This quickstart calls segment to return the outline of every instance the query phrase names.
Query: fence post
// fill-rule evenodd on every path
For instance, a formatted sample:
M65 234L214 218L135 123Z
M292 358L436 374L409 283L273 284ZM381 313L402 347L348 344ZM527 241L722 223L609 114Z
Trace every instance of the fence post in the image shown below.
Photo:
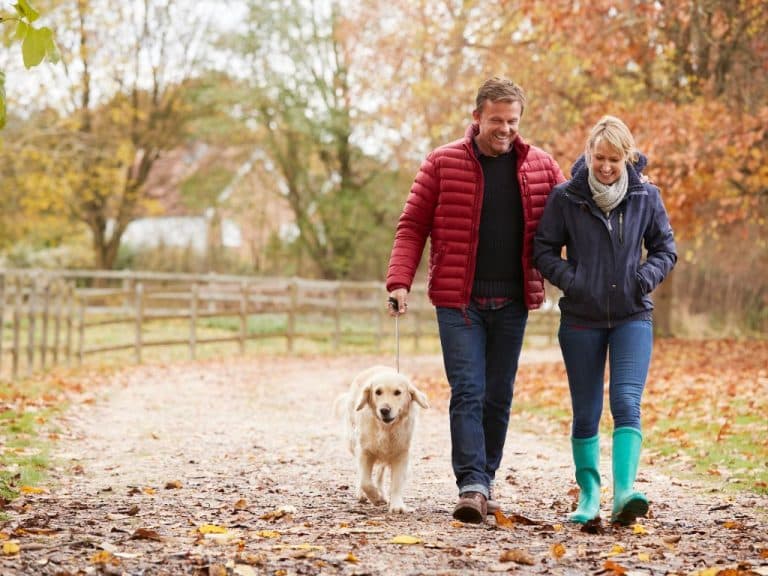
M293 352L294 346L295 324L295 320L298 304L298 283L296 279L292 279L289 285L289 292L290 300L287 324L287 330L286 334L287 342L287 352Z
M79 304L78 314L79 312L78 327L78 366L82 366L84 359L84 343L85 338L84 334L85 330L85 318L86 302L82 300Z
M34 368L34 348L36 324L36 319L35 310L37 303L37 281L36 277L30 277L29 296L27 300L27 315L28 323L27 346L27 356L26 375L29 376Z
M21 316L22 296L23 285L21 276L16 276L15 281L14 307L13 318L13 339L12 362L12 378L15 380L18 376L20 349Z
M240 292L239 313L240 323L239 346L240 354L245 355L245 346L247 334L247 307L248 289L247 284L244 280L240 286Z
M72 351L72 333L75 314L74 301L75 303L74 292L74 285L67 285L66 294L66 306L67 304L66 321L65 352L67 366L71 365Z
M343 302L343 293L341 285L337 283L336 288L336 302L334 310L334 333L333 348L336 352L340 349L341 341L341 313Z
M196 327L198 310L199 288L199 284L195 281L191 287L192 293L191 297L190 310L190 356L192 360L196 360Z
M48 345L49 312L50 310L50 278L44 278L43 296L42 319L40 348L41 358L41 367L44 371L46 367Z
M54 365L58 365L59 355L62 308L62 304L63 280L58 279L53 283L55 303L54 324L54 337L52 353L53 353L53 361Z
M143 313L144 301L143 296L144 288L142 282L137 282L135 286L134 309L135 307L135 347L134 351L135 355L135 363L140 364L142 360L142 333Z

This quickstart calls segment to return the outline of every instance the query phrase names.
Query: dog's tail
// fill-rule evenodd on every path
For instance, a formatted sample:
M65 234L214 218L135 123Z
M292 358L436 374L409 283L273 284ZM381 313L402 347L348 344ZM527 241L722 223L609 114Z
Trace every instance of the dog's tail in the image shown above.
M346 413L351 399L349 392L344 392L337 397L334 402L333 406L333 410L335 417L340 418Z

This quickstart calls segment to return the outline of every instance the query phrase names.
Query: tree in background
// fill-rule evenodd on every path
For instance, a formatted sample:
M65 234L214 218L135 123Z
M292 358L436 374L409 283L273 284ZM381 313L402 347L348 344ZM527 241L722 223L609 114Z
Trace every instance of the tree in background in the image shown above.
M378 236L383 215L394 209L385 194L376 184L380 178L381 166L364 148L376 147L375 136L365 133L366 97L360 81L369 70L359 68L356 44L358 31L350 27L339 2L317 2L310 0L284 0L280 2L249 1L248 32L239 38L237 59L247 61L246 90L239 98L238 112L245 123L253 126L254 146L262 147L268 158L268 168L291 207L298 233L296 240L321 276L329 279L359 276L361 240L371 235Z

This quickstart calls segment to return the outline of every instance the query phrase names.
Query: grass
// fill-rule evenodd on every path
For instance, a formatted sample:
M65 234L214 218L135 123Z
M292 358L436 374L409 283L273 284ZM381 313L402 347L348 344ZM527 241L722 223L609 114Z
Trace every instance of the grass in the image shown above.
M3 407L0 413L0 441L2 441L2 451L0 455L0 499L10 501L18 497L22 487L35 487L46 478L46 470L50 467L49 448L49 440L41 434L41 428L53 413L62 408L64 404L58 402L47 407L41 407L43 396L37 396L36 392L43 391L45 387L33 387L31 396L27 390L22 394L19 387L4 386L0 392L0 397L3 401Z

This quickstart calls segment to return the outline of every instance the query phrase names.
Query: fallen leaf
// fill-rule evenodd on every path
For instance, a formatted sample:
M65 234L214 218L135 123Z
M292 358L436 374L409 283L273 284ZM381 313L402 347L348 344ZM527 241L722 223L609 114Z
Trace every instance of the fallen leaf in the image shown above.
M551 546L550 552L553 557L558 560L565 555L566 551L565 546L561 543L556 543Z
M627 574L627 569L624 567L610 560L606 560L603 567L605 571L607 571L615 575L622 576Z
M514 520L512 518L505 516L501 510L496 510L494 513L494 517L496 521L497 526L504 528L513 528L515 524Z
M33 495L41 494L46 493L46 490L42 488L24 485L19 489L22 494Z
M524 565L534 565L535 561L533 557L526 551L517 549L510 549L502 552L499 558L499 562L513 562Z
M20 553L20 546L17 542L13 541L7 541L3 543L2 550L2 555L7 556L15 555Z
M390 543L395 544L408 545L412 545L421 543L420 539L416 537L408 535L397 535L390 540Z
M178 480L172 480L174 481L170 481L165 484L165 489L180 489L183 487L182 483Z
M638 553L637 556L639 561L644 562L649 562L650 560L650 555L647 553Z
M234 507L235 510L243 510L247 509L248 505L246 500L241 498L235 502Z
M153 495L157 492L156 491L154 488L150 487L146 487L142 488L142 490L143 493L149 495Z
M647 534L647 530L646 529L643 525L639 524L634 524L633 527L633 533L636 534L640 535Z
M225 566L216 564L213 564L208 567L208 576L227 576L227 570Z
M96 564L101 564L103 565L108 564L117 565L120 563L119 559L115 558L111 552L103 550L92 555L90 559L91 563Z
M727 529L741 529L743 528L743 524L741 522L735 521L726 521L723 523L723 527Z
M674 544L678 543L681 539L681 535L678 534L676 535L665 536L663 539L664 542L668 544Z
M277 531L271 530L261 530L256 532L256 535L263 538L273 539L277 539L281 537L281 533Z
M137 528L131 536L130 539L135 540L149 540L161 542L163 541L163 538L154 530L143 528Z
M349 552L346 557L345 561L353 564L357 564L359 561L357 557L351 552Z
M219 534L227 532L227 528L218 525L212 524L202 524L197 530L202 534L206 534L219 533Z
M621 554L625 552L625 548L620 544L616 543L618 544L614 544L610 551L605 555L610 556Z

